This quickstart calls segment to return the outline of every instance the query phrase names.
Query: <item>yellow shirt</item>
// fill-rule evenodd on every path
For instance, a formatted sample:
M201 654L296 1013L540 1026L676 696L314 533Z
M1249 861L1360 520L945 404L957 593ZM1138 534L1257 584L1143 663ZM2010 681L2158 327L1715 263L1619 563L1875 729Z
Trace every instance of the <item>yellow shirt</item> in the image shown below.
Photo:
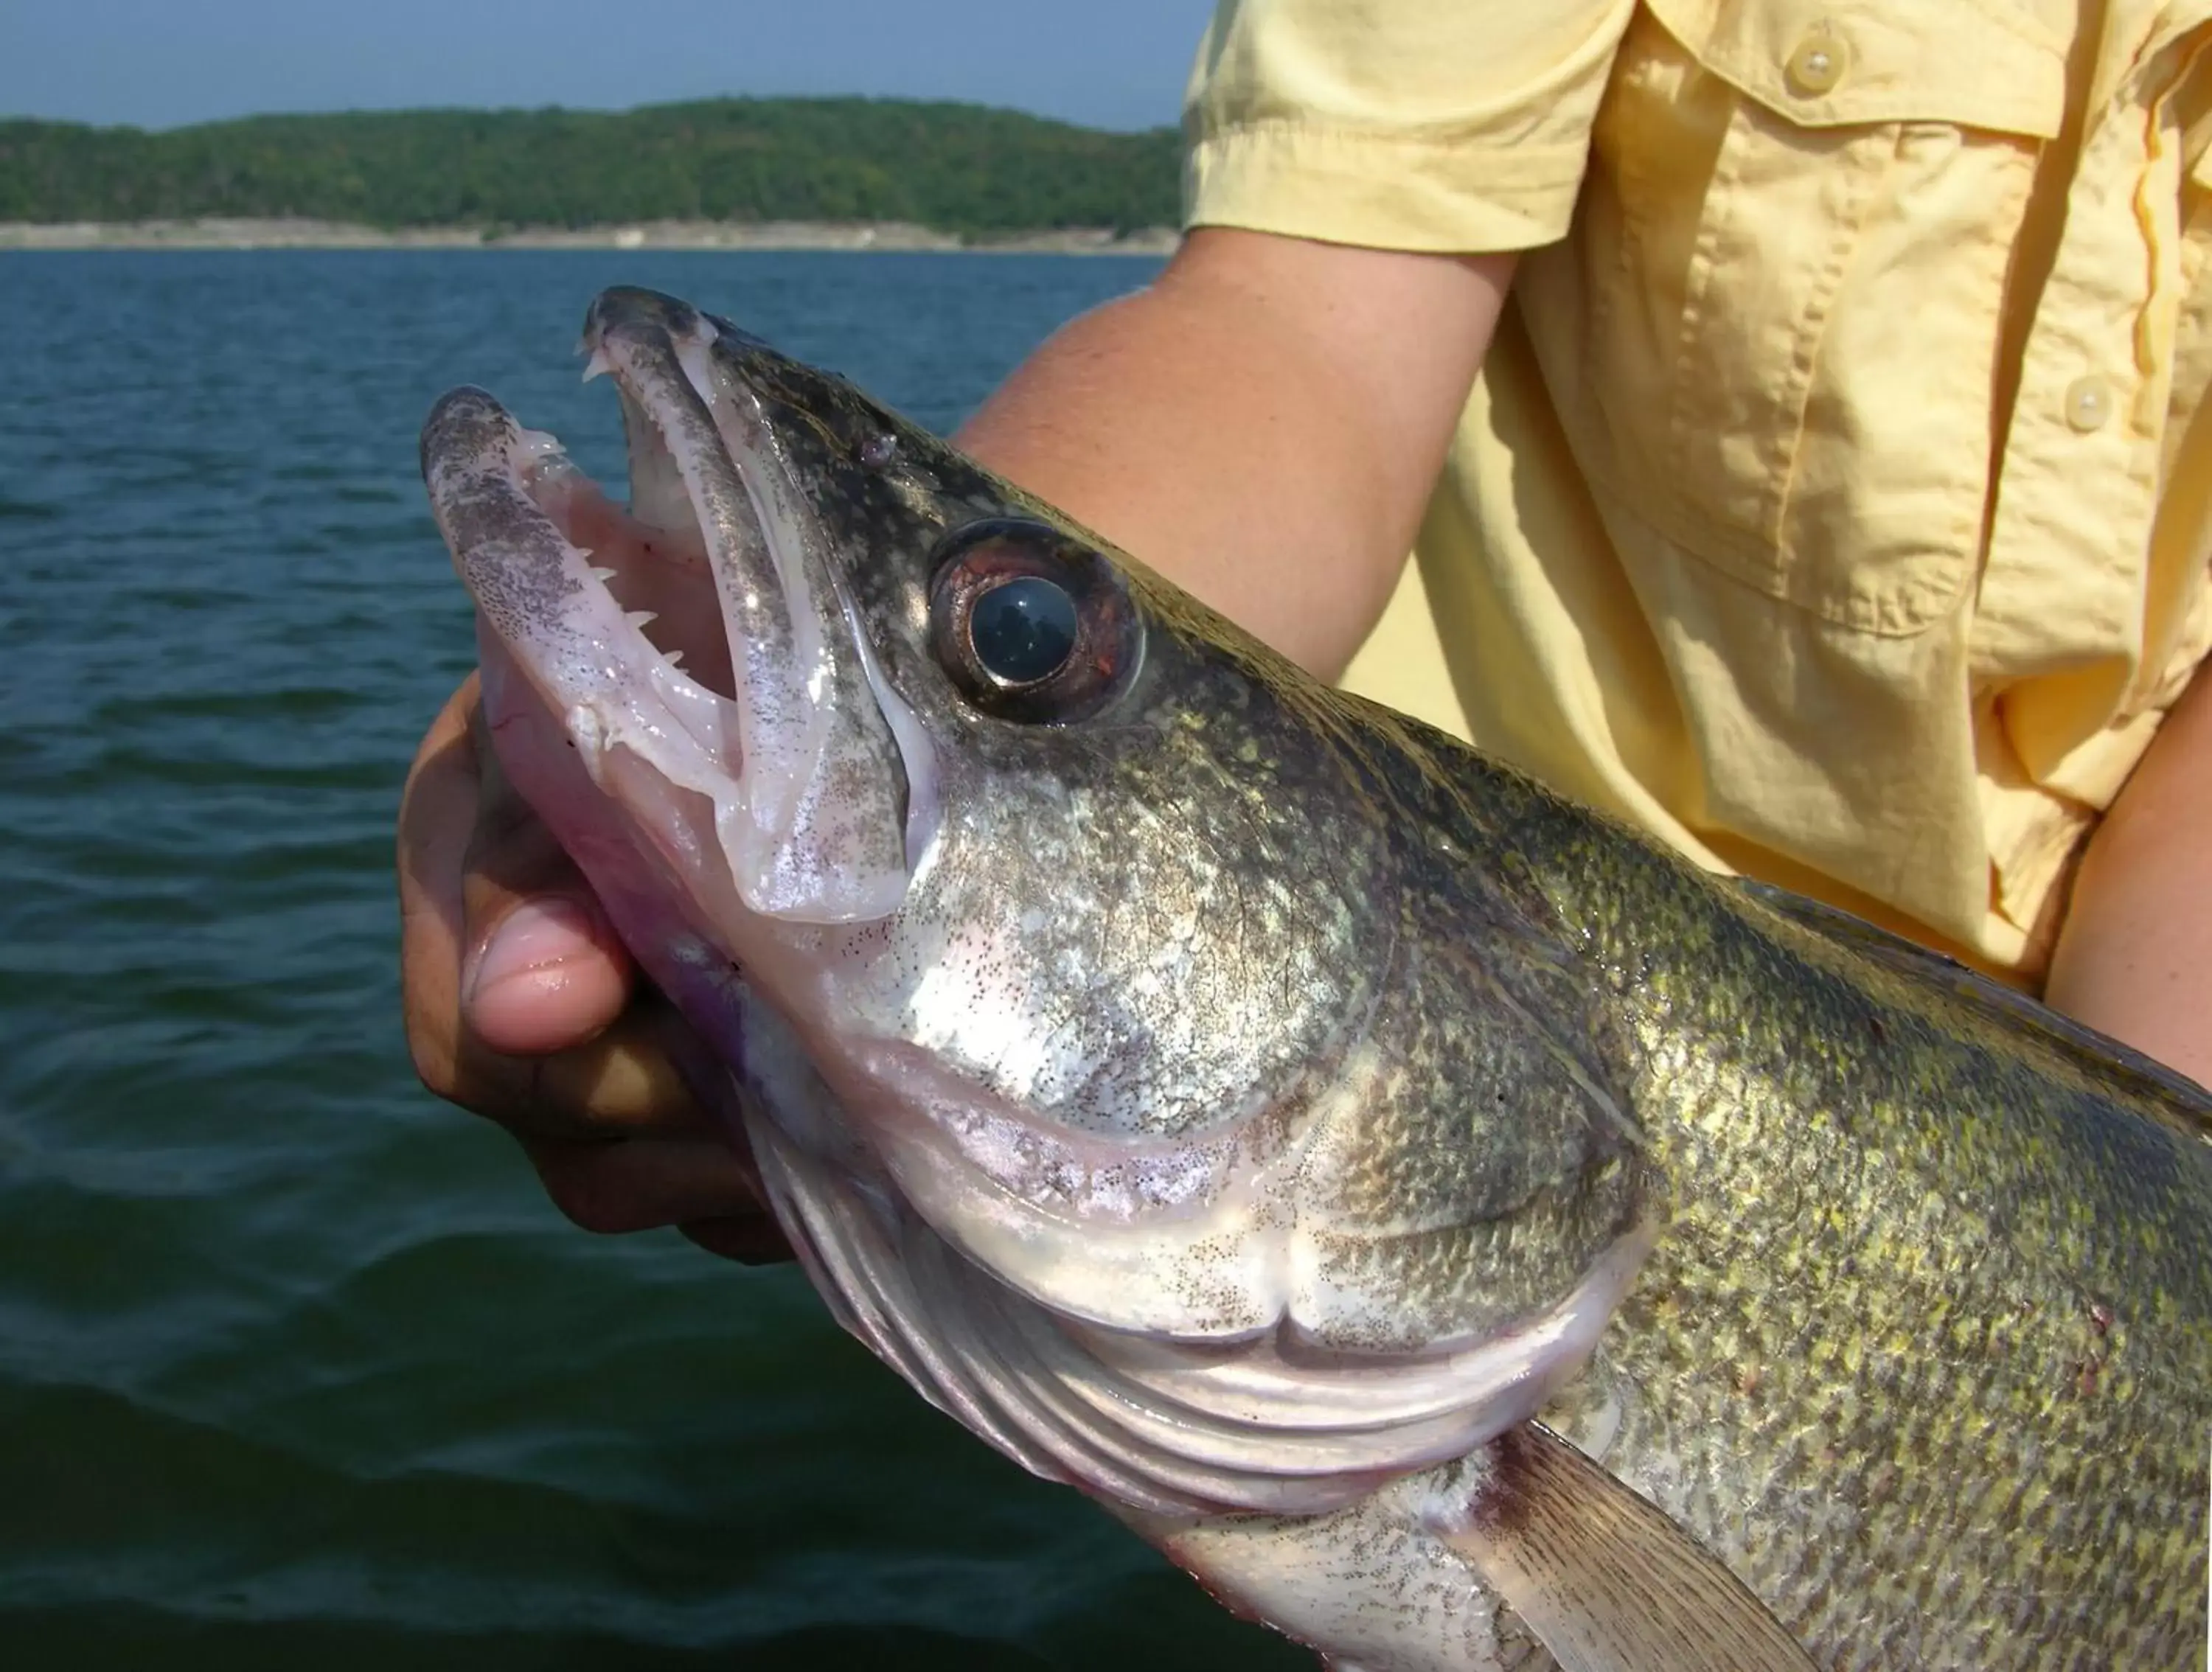
M1529 252L1425 521L1408 587L1356 667L1353 681L1650 828L1708 865L1766 875L2034 980L2046 958L2075 854L2211 643L2212 427L2200 410L2212 368L2211 4L1990 0L1224 0L1202 49L1188 103L1187 219L1399 250Z

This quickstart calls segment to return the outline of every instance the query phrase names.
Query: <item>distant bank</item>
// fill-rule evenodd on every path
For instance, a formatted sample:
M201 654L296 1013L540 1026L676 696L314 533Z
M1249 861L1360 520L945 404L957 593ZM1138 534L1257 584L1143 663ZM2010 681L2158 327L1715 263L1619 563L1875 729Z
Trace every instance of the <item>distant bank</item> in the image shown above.
M206 217L137 221L0 222L0 250L483 248L1043 252L1163 256L1174 251L1177 234L1170 228L1063 228L964 237L909 222L664 221L582 228L376 227L360 223L292 217Z
M1128 134L1085 129L1012 111L957 104L861 99L715 100L614 112L562 110L434 110L258 117L163 131L0 119L0 224L12 245L483 243L679 245L689 247L1089 247L1157 234L1178 220L1179 135L1169 128Z

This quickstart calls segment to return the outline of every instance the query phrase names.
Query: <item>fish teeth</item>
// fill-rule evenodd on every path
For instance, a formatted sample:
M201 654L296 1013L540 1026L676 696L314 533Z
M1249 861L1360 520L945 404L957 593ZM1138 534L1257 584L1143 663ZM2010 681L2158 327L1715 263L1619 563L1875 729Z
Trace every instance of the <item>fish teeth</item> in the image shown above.
M641 611L625 613L624 617L626 623L641 632L658 618L658 612Z
M603 347L592 347L580 380L587 383L602 375L610 374L612 368L611 361Z
M681 670L684 666L684 653L679 649L664 653L664 660L672 667Z
M588 566L588 571L594 579L603 584L610 583L616 578L617 571L614 568L607 567Z

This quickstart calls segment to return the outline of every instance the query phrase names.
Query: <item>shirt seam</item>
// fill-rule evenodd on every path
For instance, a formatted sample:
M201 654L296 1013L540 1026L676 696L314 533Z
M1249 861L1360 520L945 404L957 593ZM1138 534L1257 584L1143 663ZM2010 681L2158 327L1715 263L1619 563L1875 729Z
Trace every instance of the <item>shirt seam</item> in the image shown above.
M1508 156L1525 170L1532 165L1551 168L1541 179L1486 179L1480 195L1510 192L1523 196L1553 192L1567 185L1580 185L1589 160L1588 143L1552 144L1470 140L1463 135L1394 133L1279 119L1229 124L1195 136L1188 145L1191 158L1218 155L1226 149L1270 149L1275 141L1293 138L1335 146L1376 150L1416 150L1450 159L1453 174L1474 173L1469 164Z

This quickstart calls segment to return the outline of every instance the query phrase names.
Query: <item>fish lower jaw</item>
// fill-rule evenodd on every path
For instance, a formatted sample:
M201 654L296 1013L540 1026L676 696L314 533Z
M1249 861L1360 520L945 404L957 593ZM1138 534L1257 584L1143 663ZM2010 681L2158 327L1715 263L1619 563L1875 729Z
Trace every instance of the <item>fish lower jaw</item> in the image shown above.
M729 646L695 518L684 508L690 527L655 528L617 507L570 462L555 435L526 429L483 391L458 390L441 402L426 429L425 465L433 506L477 607L488 676L496 663L512 699L527 689L550 714L573 727L569 746L598 756L621 741L638 746L672 782L735 784L744 771Z

